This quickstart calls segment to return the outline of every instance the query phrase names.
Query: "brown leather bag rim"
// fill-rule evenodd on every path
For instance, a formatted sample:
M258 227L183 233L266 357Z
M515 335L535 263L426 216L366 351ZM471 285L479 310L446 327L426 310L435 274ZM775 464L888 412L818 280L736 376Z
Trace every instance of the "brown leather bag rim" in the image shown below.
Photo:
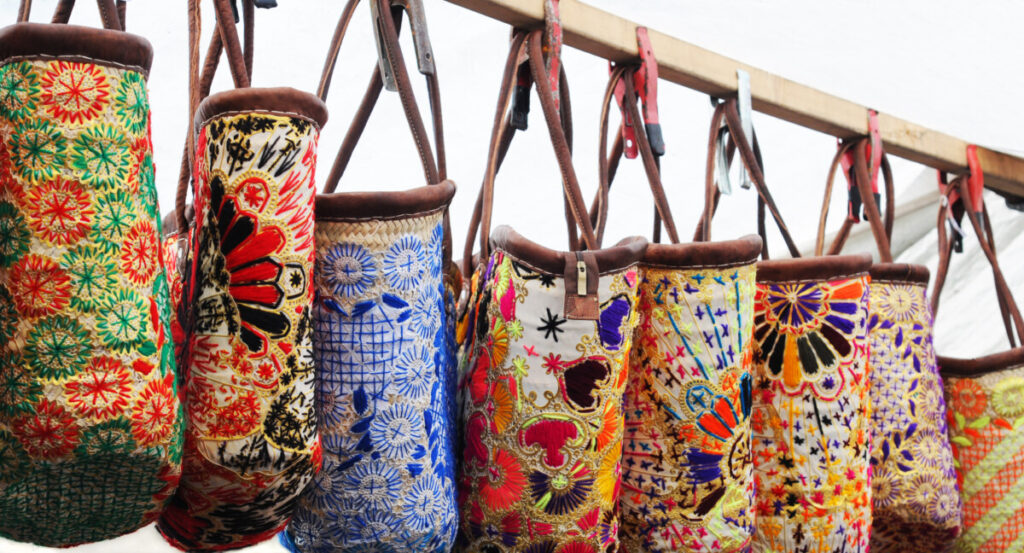
M562 277L564 274L567 256L575 259L575 253L549 249L526 238L507 225L499 225L491 234L490 243L491 249L503 251L530 267L541 272ZM614 272L639 263L649 243L642 237L630 237L621 241L615 246L598 250L587 250L596 257L599 275Z
M649 243L642 259L642 266L649 267L677 269L724 268L750 264L756 261L762 250L762 239L756 235L748 235L735 240L712 242L701 242L681 244L663 244Z
M0 29L0 59L5 62L16 59L35 59L43 57L75 58L85 61L137 71L147 76L151 67L153 58L153 48L150 42L144 37L119 31L72 25L59 25L36 23L19 23Z
M864 254L785 259L767 260L757 263L757 282L775 282L779 283L799 281L825 281L867 275L872 262L871 254Z
M195 117L195 126L197 130L214 118L239 113L262 112L303 118L315 124L319 130L326 123L328 116L326 105L315 95L289 87L276 87L274 88L249 88L228 90L210 95L198 107Z
M872 279L872 283L881 282L904 283L913 283L922 284L927 286L930 277L930 273L926 266L922 265L901 263L875 263L868 269Z
M403 191L354 191L325 194L317 194L315 202L315 217L317 221L350 221L407 218L420 214L436 211L449 205L456 191L456 186L452 181L446 180L436 185L427 185Z
M942 377L977 378L993 373L1016 368L1024 366L1024 346L998 353L971 359L962 359L940 356L936 358Z

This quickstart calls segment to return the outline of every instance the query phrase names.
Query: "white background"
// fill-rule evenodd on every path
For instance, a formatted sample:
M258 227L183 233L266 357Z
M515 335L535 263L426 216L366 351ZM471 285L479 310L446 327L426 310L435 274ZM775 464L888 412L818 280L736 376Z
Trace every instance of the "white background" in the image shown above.
M660 0L589 0L591 4L720 53L864 105L985 146L1023 154L1024 111L1021 107L1024 4L1011 1L879 0L734 0L724 1ZM471 209L482 177L508 36L507 26L440 0L424 0L442 91L449 175L460 187L452 207L456 256L460 256ZM186 0L137 0L129 3L128 30L147 37L156 48L150 87L159 192L164 213L171 210L187 119ZM326 49L342 5L342 0L280 0L277 10L258 10L254 86L289 86L314 92ZM495 222L510 224L526 236L554 249L566 246L558 173L536 99L528 133L519 133L499 178ZM755 113L754 120L765 157L767 181L791 230L801 245L813 237L825 176L836 143L833 138ZM659 88L661 119L668 151L662 163L665 185L682 238L690 237L702 204L705 146L711 110L707 97L663 80ZM938 352L962 356L992 353L1005 347L1005 336L999 322L989 274L972 235L966 239L967 254L956 257L935 331ZM423 185L424 179L397 97L385 92L342 182L341 190L397 190ZM366 3L359 8L344 45L328 104L332 118L322 133L319 173L325 176L376 60ZM567 47L563 55L571 86L575 126L575 166L587 199L596 189L598 114L607 75L607 62ZM639 161L624 162L613 190L608 243L630 234L650 234L651 200ZM1015 290L1024 298L1023 215L1006 210L1001 199L989 195L1004 267ZM754 231L754 193L740 191L724 200L713 230L716 239L734 238ZM151 527L116 540L82 547L75 551L132 553L171 550ZM921 166L893 158L899 199L930 193L935 179ZM901 256L906 260L928 264L934 271L936 234L931 230ZM73 23L99 25L92 1L79 0ZM17 0L0 0L0 22L15 22ZM33 21L47 21L56 0L37 0ZM45 549L0 540L0 553L20 553ZM845 194L835 194L831 227L839 223ZM427 98L411 57L407 56L419 99ZM226 67L215 82L215 92L232 86ZM214 22L208 5L204 15L204 48ZM253 551L283 551L274 541L249 549ZM770 234L775 256L785 251L777 235ZM411 54L411 43L403 36L403 47Z

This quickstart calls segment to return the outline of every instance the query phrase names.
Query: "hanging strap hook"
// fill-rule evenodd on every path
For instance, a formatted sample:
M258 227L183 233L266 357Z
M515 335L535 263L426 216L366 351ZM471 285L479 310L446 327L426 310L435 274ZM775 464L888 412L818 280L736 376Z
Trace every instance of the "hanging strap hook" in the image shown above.
M868 120L869 130L868 134L869 142L865 155L868 162L872 194L876 205L881 206L881 196L878 182L884 150L881 138L878 114L876 110L868 109ZM855 154L854 148L850 148L841 158L841 164L848 188L848 210L847 217L849 221L855 224L862 220L868 220L867 214L863 212L863 199L858 188L855 184L854 177ZM846 141L839 138L837 147L842 148Z
M559 0L545 0L544 6L545 14L545 31L542 37L542 48L545 58L544 62L547 76L550 81L556 109L560 109L560 88L561 54L563 39L559 8ZM523 50L518 59L517 81L512 103L510 125L517 130L526 130L528 126L528 116L530 108L530 94L533 81L528 64L529 53Z
M657 157L664 155L665 151L664 140L659 120L658 101L657 97L658 87L658 66L646 27L637 27L636 32L640 63L633 73L634 88L641 103L645 130L653 154ZM625 83L620 81L616 87L614 94L622 115L623 124L621 129L623 140L623 152L626 158L633 159L639 156L635 132L635 125L624 106ZM616 64L609 62L611 73Z
M404 9L408 16L410 29L417 58L417 64L419 72L424 75L435 75L435 68L432 48L427 29L425 14L421 0L390 0L390 6ZM378 50L379 65L385 88L392 91L397 91L397 86L395 73L390 61L391 57L398 59L397 52L392 57L388 55L388 44L383 37L383 31L379 0L371 0L370 2L375 37Z

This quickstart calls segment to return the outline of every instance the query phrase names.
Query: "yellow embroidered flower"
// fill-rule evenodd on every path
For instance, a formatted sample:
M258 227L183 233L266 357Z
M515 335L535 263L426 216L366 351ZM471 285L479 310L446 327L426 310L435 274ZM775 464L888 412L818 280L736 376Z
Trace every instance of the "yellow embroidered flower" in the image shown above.
M1011 377L1000 381L993 386L993 391L991 399L993 409L999 414L1005 417L1018 417L1024 414L1024 378L1020 377Z

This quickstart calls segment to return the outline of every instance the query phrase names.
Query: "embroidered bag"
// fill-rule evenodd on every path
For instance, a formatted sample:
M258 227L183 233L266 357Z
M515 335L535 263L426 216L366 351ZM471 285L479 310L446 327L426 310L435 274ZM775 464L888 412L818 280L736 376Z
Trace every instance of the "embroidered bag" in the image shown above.
M183 322L187 428L181 487L159 519L158 529L173 546L190 550L217 550L241 547L270 538L287 524L298 496L320 464L313 399L312 279L314 170L319 129L326 120L326 107L315 96L289 88L248 89L248 75L228 0L216 0L218 26L238 90L216 93L200 103L195 118L195 164L192 172L195 218L184 267Z
M891 262L890 237L892 232L894 191L888 162L879 144L869 144L868 137L854 142L845 141L837 152L830 169L816 243L816 254L821 255L833 176L844 154L851 152L855 161L851 167L851 207L838 236L830 248L830 255L840 252L852 225L860 215L857 203L862 199L876 197L863 203L882 261L871 266L868 337L870 349L870 397L872 403L872 507L871 551L874 553L942 552L949 548L961 530L961 504L948 440L945 401L942 398L942 382L938 372L932 340L931 310L925 295L929 277L927 267ZM872 173L883 172L888 203L884 223L878 213L877 198L871 190ZM866 159L872 157L871 170Z
M867 318L870 255L863 255L763 261L758 264L753 319L753 352L754 370L752 426L752 448L756 493L756 524L753 542L754 552L823 551L867 552L871 525L870 450ZM793 256L799 255L766 186L756 151L744 134L734 98L719 104L713 118L704 215L697 237L707 239L719 195L713 177L716 137L724 117L730 138L758 190L760 230L764 239L763 210L769 208Z
M641 263L639 323L634 334L625 398L620 537L624 551L681 552L741 552L749 549L754 524L753 513L754 483L750 453L750 422L752 391L751 325L755 287L755 264L762 242L756 235L728 242L680 244L660 179L658 168L645 132L634 133L660 216L673 244L649 243ZM631 70L619 67L613 73L602 107L600 153L606 149L609 108L616 86L624 88L624 110L629 121L640 121ZM613 163L617 164L624 148L620 132L609 159L600 157L601 192L597 236L600 242L606 218Z
M621 402L627 374L626 362L637 317L638 262L646 244L642 238L627 240L615 247L599 250L571 162L569 148L545 68L540 31L516 31L505 68L480 206L480 254L460 332L464 371L461 382L464 447L459 472L460 550L505 552L614 551L618 548L618 493L622 432ZM563 187L571 223L582 228L581 245L570 234L570 252L555 252L527 240L508 227L499 227L489 237L499 145L511 122L505 115L511 102L517 65L527 48L529 65L563 176ZM477 225L472 225L466 248L471 249ZM557 63L557 50L549 49L549 64ZM468 274L472 256L465 256L464 265Z
M147 84L153 49L145 38L125 33L114 0L98 1L105 30L58 24L27 23L31 3L22 2L18 24L0 30L0 229L0 322L0 537L57 547L104 540L136 530L152 521L176 486L181 470L182 425L170 334L167 278L160 264L157 195L154 185ZM54 22L66 23L74 2L59 2Z
M956 475L963 499L963 531L951 550L958 553L1019 550L1024 542L1024 478L1024 354L1024 321L997 261L992 228L981 194L981 185L973 174L970 179L979 193L972 198L967 177L958 178L944 190L945 199L938 218L940 260L932 297L933 309L936 313L954 245L948 238L945 223L948 213L959 220L965 212L992 268L1002 315L1011 349L973 359L957 359L938 356L938 363L945 381L945 392L949 413L949 434L956 465Z
M313 312L319 428L324 447L324 466L300 498L294 518L280 539L289 550L301 552L424 551L447 553L454 542L457 523L454 456L454 295L458 293L452 271L447 210L456 188L446 177L437 78L431 67L427 76L434 119L436 158L416 104L398 40L397 27L402 11L391 12L392 0L371 0L384 55L390 67L423 163L428 186L397 192L333 192L383 86L381 70L376 68L370 87L336 159L323 193L316 197L316 298ZM340 20L320 85L320 98L325 98L342 36L358 0L350 0ZM420 55L429 54L429 41L417 1L406 4Z

